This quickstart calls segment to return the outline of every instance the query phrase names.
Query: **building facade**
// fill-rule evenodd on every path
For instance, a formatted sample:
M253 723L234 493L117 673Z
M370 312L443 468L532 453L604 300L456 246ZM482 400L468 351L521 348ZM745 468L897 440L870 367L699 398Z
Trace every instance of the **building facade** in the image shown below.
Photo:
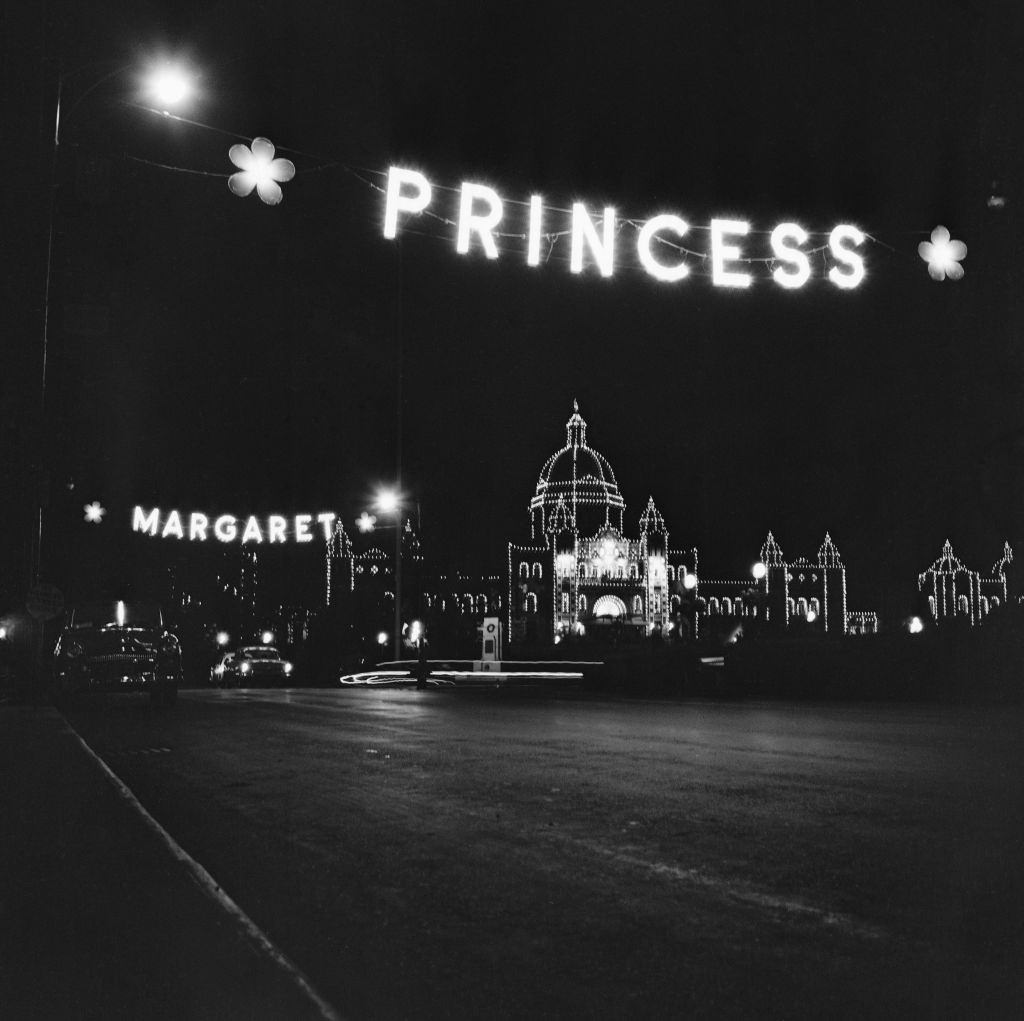
M1008 542L1004 543L1002 555L993 565L986 576L965 566L954 554L950 541L946 539L939 557L918 579L918 590L926 600L927 613L934 624L945 624L961 622L973 625L979 624L992 612L1008 604L1012 594L1010 580L1013 552Z

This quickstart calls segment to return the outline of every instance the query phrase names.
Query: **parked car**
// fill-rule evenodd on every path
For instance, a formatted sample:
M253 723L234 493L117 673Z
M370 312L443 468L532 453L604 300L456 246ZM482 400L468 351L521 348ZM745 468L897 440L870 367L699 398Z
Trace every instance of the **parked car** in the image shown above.
M175 704L182 677L181 650L177 636L166 627L159 606L148 602L119 600L88 603L77 606L70 611L54 651L54 669L55 697L66 698L82 691L148 691L155 705L167 706Z
M224 656L220 663L216 664L211 673L211 683L224 687L253 686L264 683L275 684L284 684L289 681L294 669L292 663L283 659L279 651L273 647L262 645L241 648Z

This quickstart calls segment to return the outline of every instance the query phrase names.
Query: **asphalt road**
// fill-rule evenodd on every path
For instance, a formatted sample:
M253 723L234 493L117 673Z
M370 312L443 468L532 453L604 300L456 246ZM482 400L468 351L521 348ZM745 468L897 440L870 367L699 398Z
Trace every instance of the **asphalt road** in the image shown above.
M353 1018L433 1017L904 1016L1020 1017L1024 1011L1024 715L1019 708L642 702L534 697L497 692L297 691L185 691L174 711L153 711L145 700L107 700L68 712L70 723L165 828L217 881L341 1014Z

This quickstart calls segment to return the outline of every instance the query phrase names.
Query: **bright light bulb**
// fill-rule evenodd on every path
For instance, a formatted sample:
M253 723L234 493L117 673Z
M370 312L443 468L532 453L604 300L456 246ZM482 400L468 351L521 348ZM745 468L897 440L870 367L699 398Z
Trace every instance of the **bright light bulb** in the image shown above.
M806 615L806 619L808 623L813 623L817 618L816 612L812 610L808 610Z
M230 639L228 632L224 631L219 631L216 636L216 641L219 646L225 646L229 643Z
M924 630L924 626L922 620L916 616L910 619L908 626L909 633L914 634L920 633Z
M269 630L264 630L261 637L263 644L268 645L272 643L274 639L273 633Z
M759 562L753 565L751 573L756 580L760 580L764 578L767 572L767 569L764 563Z
M382 646L387 644L389 635L386 632L382 631L377 634L377 643Z
M171 66L164 66L153 73L149 81L149 87L152 97L163 108L179 105L191 92L191 83L189 77L179 68Z
M399 502L397 494L394 491L386 490L379 493L377 499L377 508L383 513L392 513L398 509Z
M684 588L691 591L697 585L697 579L695 575L686 572L683 582Z

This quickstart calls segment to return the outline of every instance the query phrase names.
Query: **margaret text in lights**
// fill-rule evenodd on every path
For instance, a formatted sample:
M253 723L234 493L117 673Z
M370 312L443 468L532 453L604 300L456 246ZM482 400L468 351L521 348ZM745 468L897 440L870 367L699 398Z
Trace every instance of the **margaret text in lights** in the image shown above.
M132 518L132 530L155 537L204 542L211 538L224 543L307 543L316 540L318 530L326 542L330 540L337 515L332 512L286 516L270 515L264 519L251 515L244 518L228 514L216 516L194 511L187 513L172 509L162 515L159 508L146 509L135 505Z

